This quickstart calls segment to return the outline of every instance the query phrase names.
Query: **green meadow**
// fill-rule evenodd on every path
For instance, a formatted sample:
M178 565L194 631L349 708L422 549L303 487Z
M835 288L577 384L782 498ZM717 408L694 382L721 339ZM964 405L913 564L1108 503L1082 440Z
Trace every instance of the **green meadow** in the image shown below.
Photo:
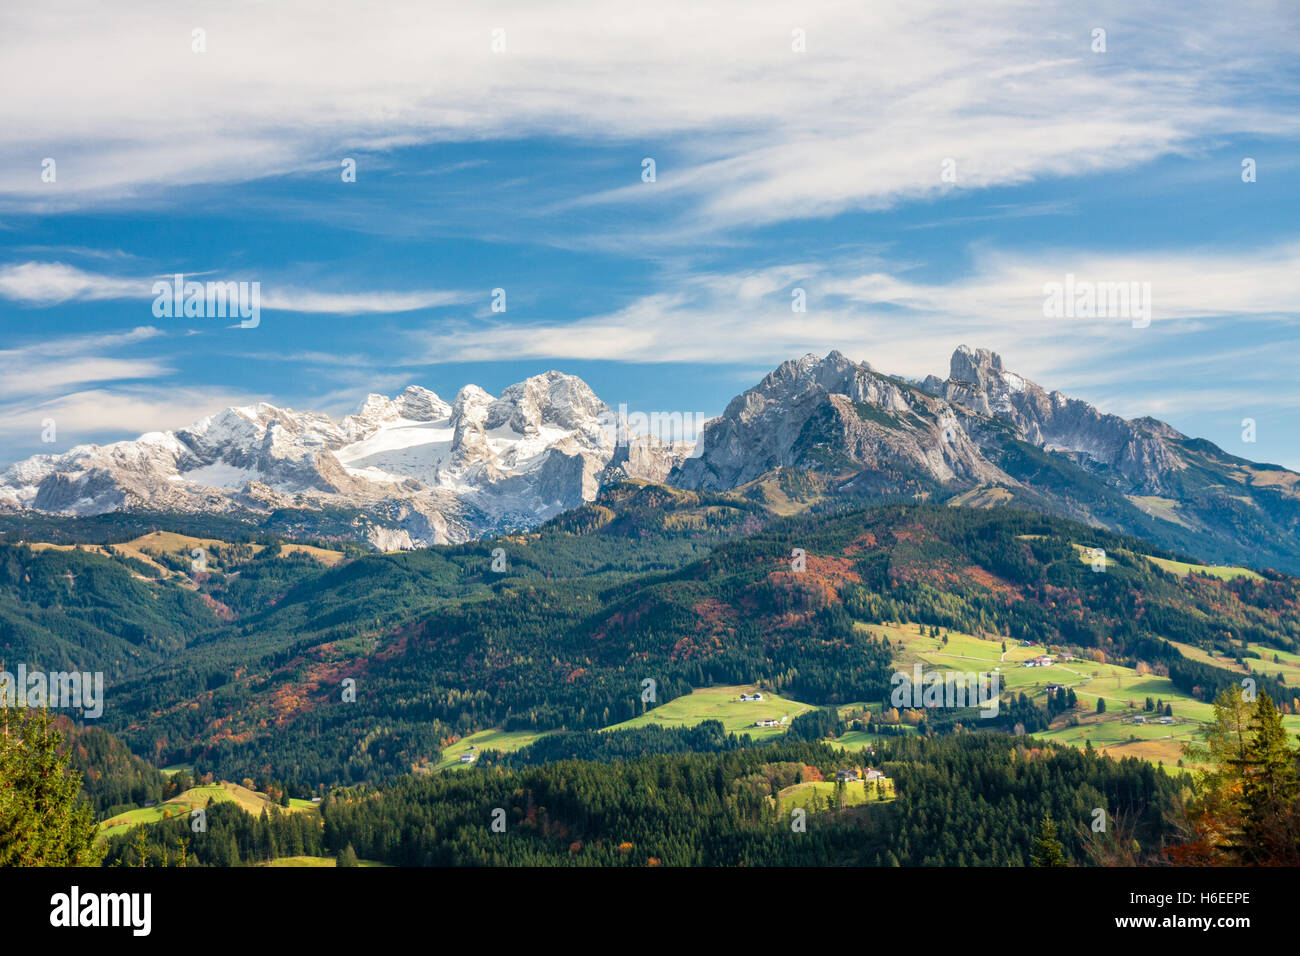
M824 809L828 800L836 801L839 784L834 781L816 781L796 784L781 790L778 795L778 803L781 813L787 813L797 807L812 811ZM875 782L851 781L843 784L844 806L858 806L873 802L880 802ZM885 780L885 801L891 800L894 795L892 780Z
M773 694L754 685L737 685L703 688L658 706L635 718L604 728L607 732L657 724L666 727L693 726L710 719L720 720L728 733L748 734L756 740L776 738L784 734L793 718L813 708L809 705ZM782 726L766 728L754 726L759 719L776 719L787 718ZM764 696L761 701L740 701L740 694L750 695L757 692Z
M126 832L139 824L151 824L175 817L187 815L194 808L207 806L208 802L234 802L247 812L257 815L274 805L265 795L230 782L197 786L152 807L143 807L119 813L100 823L98 837L104 839ZM317 805L308 800L291 799L289 811L316 811Z
M1025 694L1041 705L1051 683L1073 689L1079 701L1076 726L1068 725L1069 717L1062 717L1053 728L1034 736L1082 748L1089 740L1095 748L1117 756L1129 755L1173 765L1181 759L1184 743L1199 742L1201 726L1213 718L1213 707L1177 690L1168 678L1152 674L1140 674L1134 668L1082 659L1062 660L1046 667L1024 667L1024 662L1048 653L1042 645L1021 646L1019 641L1007 640L1007 652L1001 653L1002 638L985 639L949 631L947 646L917 626L858 625L871 632L888 636L899 650L896 654L897 665L904 670L919 660L926 669L965 671L970 669L998 673L1003 690ZM1300 656L1278 653L1286 666L1271 663L1271 651L1268 663L1247 659L1269 674L1297 667L1295 679L1300 686ZM1158 716L1142 710L1147 696L1172 706L1173 724L1155 723ZM1225 666L1222 660L1210 658L1205 652L1179 645L1187 656ZM1300 733L1300 715L1284 716L1284 724L1292 733ZM1097 700L1105 699L1107 713L1096 715ZM1153 722L1138 724L1128 722L1137 715Z
M543 736L544 732L528 731L508 731L498 728L491 728L462 738L444 748L442 752L442 759L430 769L434 771L473 766L460 763L460 756L475 747L478 751L495 750L507 753L522 749Z
M1191 573L1202 574L1225 580L1241 577L1263 580L1263 576L1252 570L1237 566L1212 566L1180 561L1141 554L1140 556L1166 571L1179 576L1185 576ZM1094 559L1092 548L1075 543L1071 545L1079 552L1081 562L1091 565ZM1133 552L1122 552L1131 556Z
M337 860L333 857L303 856L295 856L291 857L283 857L255 864L260 867L279 868L328 868L337 867ZM387 864L375 861L357 860L357 867L386 867Z

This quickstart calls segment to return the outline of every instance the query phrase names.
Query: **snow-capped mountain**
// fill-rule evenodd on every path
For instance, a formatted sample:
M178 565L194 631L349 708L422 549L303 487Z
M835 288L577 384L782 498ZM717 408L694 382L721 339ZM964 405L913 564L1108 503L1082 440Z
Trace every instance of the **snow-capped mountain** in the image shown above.
M1036 384L1005 368L998 354L961 347L952 354L948 376L908 382L837 353L786 361L704 427L697 446L635 434L578 378L552 371L509 387L497 398L469 384L450 402L417 385L392 398L372 394L344 419L263 404L229 409L174 432L29 458L0 471L0 507L79 516L122 510L255 515L293 513L306 534L321 526L390 549L461 541L535 525L598 496L603 486L628 478L670 483L686 488L735 493L782 508L814 505L835 498L929 500L978 505L1011 504L1083 520L1221 561L1300 570L1300 475L1274 465L1256 464L1148 417L1127 420Z
M595 497L604 478L660 480L689 453L691 445L620 431L614 413L578 378L552 371L508 387L498 398L471 384L461 389L451 404L427 389L412 385L394 399L369 394L356 413L337 420L327 415L261 404L227 409L183 429L103 446L78 446L63 454L33 456L0 472L0 506L81 516L127 509L193 512L264 512L280 508L353 508L370 517L363 535L382 549L464 541L494 531L531 526Z

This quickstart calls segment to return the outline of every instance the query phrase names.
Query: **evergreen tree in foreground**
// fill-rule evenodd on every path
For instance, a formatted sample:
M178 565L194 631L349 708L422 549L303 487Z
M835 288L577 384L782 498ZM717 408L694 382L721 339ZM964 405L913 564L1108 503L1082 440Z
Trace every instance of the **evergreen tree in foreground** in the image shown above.
M1064 855L1063 846L1057 837L1057 828L1049 813L1044 815L1040 832L1033 845L1031 852L1031 865L1037 867L1065 867L1069 865Z
M1289 745L1280 714L1268 694L1262 692L1248 726L1252 734L1241 755L1229 761L1240 774L1241 810L1240 828L1230 846L1235 856L1243 863L1271 865L1300 865L1300 780L1297 776L1296 755Z
M68 757L59 752L64 736L53 727L49 712L0 707L0 866L99 866L106 848L94 842L97 828L92 808L79 798L81 775L68 769Z

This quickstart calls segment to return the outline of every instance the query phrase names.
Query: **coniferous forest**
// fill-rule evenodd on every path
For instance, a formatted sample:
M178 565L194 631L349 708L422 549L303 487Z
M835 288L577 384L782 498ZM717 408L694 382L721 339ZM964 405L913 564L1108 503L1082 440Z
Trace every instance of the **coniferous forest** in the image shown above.
M205 575L177 577L121 554L0 545L0 601L10 622L5 647L54 669L93 644L114 676L112 704L97 723L60 717L50 725L89 814L109 825L97 843L109 865L224 866L317 856L392 865L1034 865L1048 825L1067 865L1242 859L1251 827L1292 827L1295 750L1281 721L1297 707L1284 673L1257 672L1258 703L1225 713L1241 682L1232 656L1294 653L1300 643L1296 579L1272 572L1223 579L1164 570L1181 557L1137 540L1027 512L891 505L775 518L738 499L627 484L527 535L388 556L354 552L330 567L271 538L218 548ZM1075 686L1055 694L1002 688L997 716L982 720L973 707L891 708L891 675L906 668L905 632L943 641L964 633L1002 649L1027 644L1159 674L1180 697L1214 707L1215 718L1176 761L1118 757L1037 737L1088 718ZM807 705L775 738L707 719L683 725L639 722L640 716L703 688L747 684ZM1234 789L1265 765L1282 775L1270 821L1249 823ZM526 734L523 745L498 750L488 737L468 767L454 760L468 734ZM1209 748L1216 732L1225 740L1262 735L1254 751ZM1110 566L1098 575L1079 548L1105 548ZM837 772L872 767L883 781L837 780ZM505 573L492 571L487 555L502 544L510 558ZM121 827L150 805L168 808L162 817ZM221 781L239 782L246 804L223 798ZM1152 719L1175 711L1171 703L1146 700ZM639 696L646 677L656 686L652 703ZM206 811L206 830L192 829L197 808ZM340 692L346 677L355 681L355 701ZM1285 834L1268 853L1285 856Z

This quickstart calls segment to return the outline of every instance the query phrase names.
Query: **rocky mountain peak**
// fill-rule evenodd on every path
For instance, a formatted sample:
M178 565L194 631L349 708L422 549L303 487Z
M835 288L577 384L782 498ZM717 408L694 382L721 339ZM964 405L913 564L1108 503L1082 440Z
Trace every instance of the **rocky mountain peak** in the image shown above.
M632 478L724 492L754 483L759 494L773 473L818 472L817 487L882 496L991 503L1012 501L1139 532L1158 519L1188 535L1209 527L1243 548L1262 534L1284 552L1300 526L1300 477L1232 457L1151 417L1128 421L1009 372L996 352L962 346L951 356L949 377L928 376L918 387L835 352L785 361L707 424L695 448L642 435L616 443L610 408L580 379L554 370L535 375L494 395L466 384L449 404L427 389L412 384L394 398L372 393L344 419L262 403L224 409L174 433L157 431L130 441L33 456L0 471L0 508L87 515L119 510L267 512L279 509L348 508L362 512L370 541L392 547L463 541L487 533L532 526L596 496L603 482Z
M511 386L503 391L489 427L507 424L521 434L534 433L544 425L550 425L569 430L582 429L610 411L582 379L552 370Z
M416 385L409 385L394 402L402 417L414 421L435 421L448 418L451 413L451 406L430 390Z
M996 353L984 348L973 350L964 344L956 349L951 357L949 377L954 380L981 386L985 385L998 373L1003 371L1002 357Z

